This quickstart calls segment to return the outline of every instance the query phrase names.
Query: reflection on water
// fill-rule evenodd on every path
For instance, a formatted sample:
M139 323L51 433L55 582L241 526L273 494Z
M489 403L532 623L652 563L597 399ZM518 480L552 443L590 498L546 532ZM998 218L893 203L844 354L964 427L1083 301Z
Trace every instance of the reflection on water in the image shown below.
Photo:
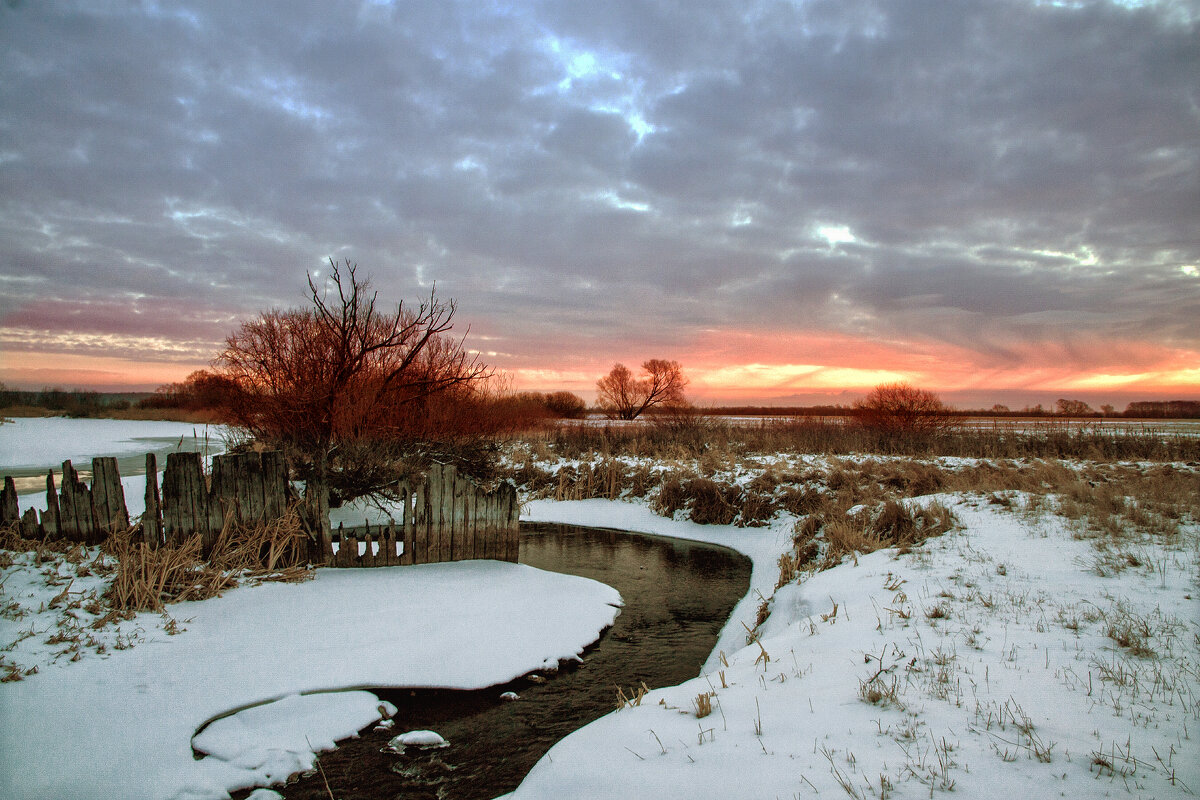
M542 685L528 679L475 692L439 690L395 690L378 692L399 707L393 732L370 732L320 757L326 778L339 800L363 798L491 798L512 791L533 765L555 742L583 725L615 709L616 687L630 688L643 681L652 688L677 684L697 676L732 608L748 589L751 562L737 553L710 545L573 526L521 523L520 562L546 570L577 574L603 582L619 590L626 604L613 627L585 654L583 664L569 665ZM429 728L450 741L450 748L398 755L379 752L396 732ZM286 798L328 799L324 781L319 774L281 789ZM516 691L522 699L511 703L499 700L503 691Z

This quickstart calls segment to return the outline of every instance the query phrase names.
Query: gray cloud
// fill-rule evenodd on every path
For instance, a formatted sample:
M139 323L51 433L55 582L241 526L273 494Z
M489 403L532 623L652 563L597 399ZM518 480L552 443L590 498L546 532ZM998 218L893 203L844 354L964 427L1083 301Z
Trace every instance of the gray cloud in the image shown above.
M975 351L981 363L1018 359L1018 343L1116 335L1151 347L1200 350L1197 211L1200 207L1200 38L1194 6L1184 2L1044 4L1026 0L705 3L244 3L114 4L79 1L0 6L0 278L6 283L0 326L100 332L105 314L126 304L191 312L110 316L113 333L204 342L236 316L303 301L304 275L330 257L356 260L388 297L418 297L432 281L459 301L461 315L505 343L508 363L552 360L555 340L610 358L629 351L668 355L706 329L826 331L887 339L913 337ZM1081 370L1098 364L1095 349L1066 353Z

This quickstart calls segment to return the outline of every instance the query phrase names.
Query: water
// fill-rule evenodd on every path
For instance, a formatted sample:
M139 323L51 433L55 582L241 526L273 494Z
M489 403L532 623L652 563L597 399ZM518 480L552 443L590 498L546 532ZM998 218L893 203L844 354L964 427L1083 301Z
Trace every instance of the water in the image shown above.
M324 778L319 774L278 789L290 800L328 800L325 779L338 800L393 798L493 798L513 790L537 760L560 738L615 708L618 685L628 693L643 681L651 688L673 685L697 677L733 607L749 588L750 562L741 555L716 546L574 526L521 523L520 562L543 569L586 576L616 587L626 603L614 626L585 654L583 664L566 666L542 685L527 679L475 692L440 690L380 690L379 694L399 707L393 732L369 732L320 757ZM392 735L412 729L433 729L450 741L450 748L397 754L380 752ZM505 691L516 691L522 699L511 703L499 700Z

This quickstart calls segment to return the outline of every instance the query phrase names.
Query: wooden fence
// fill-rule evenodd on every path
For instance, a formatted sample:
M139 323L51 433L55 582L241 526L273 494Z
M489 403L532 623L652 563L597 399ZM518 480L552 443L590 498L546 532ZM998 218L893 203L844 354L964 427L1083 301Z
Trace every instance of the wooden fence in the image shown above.
M347 567L391 566L483 558L517 561L519 506L515 487L508 482L487 491L449 465L434 464L421 480L400 484L400 518L385 525L330 529L324 509L309 525L313 531L310 548L313 563ZM288 480L282 456L276 452L229 454L213 457L211 475L205 475L200 453L169 453L160 494L155 455L147 454L145 508L141 521L141 534L150 545L179 544L192 535L200 534L204 551L210 550L230 514L240 524L266 523L279 518L299 497ZM130 521L115 458L94 458L91 488L81 480L69 460L63 463L61 489L56 489L53 471L46 478L47 510L41 513L31 507L21 514L13 478L5 477L0 503L0 526L17 525L24 539L60 538L92 544L101 543L112 531L128 529Z
M519 503L515 487L507 481L491 491L481 490L469 477L459 474L452 465L435 464L426 472L423 482L401 484L399 488L401 518L385 526L365 526L348 529L341 527L323 543L324 553L320 561L335 566L379 566L396 564L433 563L472 559L517 560Z

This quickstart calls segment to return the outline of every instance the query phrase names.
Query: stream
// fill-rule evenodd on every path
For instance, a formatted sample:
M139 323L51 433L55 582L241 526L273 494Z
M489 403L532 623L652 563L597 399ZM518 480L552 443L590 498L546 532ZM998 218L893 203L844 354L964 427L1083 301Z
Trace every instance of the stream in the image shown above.
M489 800L512 791L547 750L567 734L615 709L618 686L628 694L643 681L651 688L674 685L697 677L736 602L749 590L750 559L718 546L609 530L556 524L522 523L519 562L542 569L585 576L615 587L626 603L613 626L584 654L582 663L567 663L555 674L523 679L478 691L426 690L373 690L398 707L393 731L368 731L319 756L322 772L275 789L291 800L328 800L327 782L337 800L393 798ZM435 730L451 743L447 748L421 751L411 748L403 755L381 751L393 735L418 728ZM521 699L505 703L499 695L512 690Z

